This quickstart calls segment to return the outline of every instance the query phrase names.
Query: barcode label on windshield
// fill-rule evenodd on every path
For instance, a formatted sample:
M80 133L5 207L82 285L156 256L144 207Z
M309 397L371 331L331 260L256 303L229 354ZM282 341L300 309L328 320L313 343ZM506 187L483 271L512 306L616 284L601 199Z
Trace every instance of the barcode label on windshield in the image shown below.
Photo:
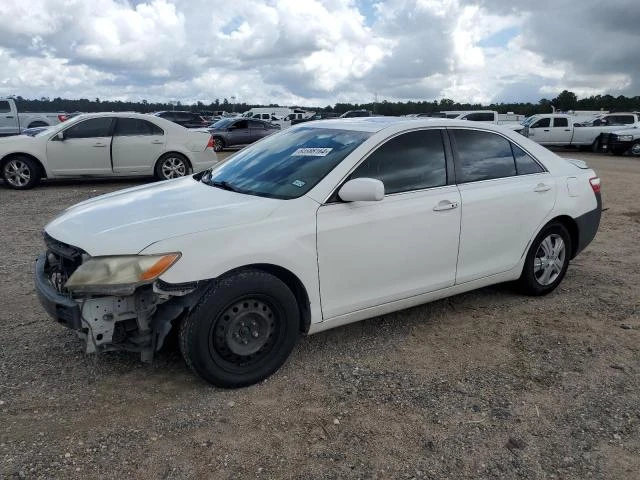
M327 155L334 149L330 148L299 148L290 155L293 156L318 156L322 157Z

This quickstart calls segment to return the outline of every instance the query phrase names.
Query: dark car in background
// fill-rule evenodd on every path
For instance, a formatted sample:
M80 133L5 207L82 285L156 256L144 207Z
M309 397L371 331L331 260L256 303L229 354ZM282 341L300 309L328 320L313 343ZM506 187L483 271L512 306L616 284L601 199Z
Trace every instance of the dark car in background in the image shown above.
M211 133L214 144L214 150L218 152L227 147L245 145L252 143L273 133L280 131L280 126L269 122L255 119L237 118L223 118L206 129Z
M199 128L206 127L210 122L197 113L186 111L162 111L156 112L153 115L163 118L188 128Z

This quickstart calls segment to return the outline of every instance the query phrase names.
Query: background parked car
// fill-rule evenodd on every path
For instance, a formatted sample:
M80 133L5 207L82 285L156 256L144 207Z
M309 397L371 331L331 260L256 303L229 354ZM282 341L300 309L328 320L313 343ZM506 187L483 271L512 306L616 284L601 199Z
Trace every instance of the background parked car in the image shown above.
M64 178L80 176L121 176L154 175L160 179L170 179L186 175L193 171L199 171L214 165L217 161L211 136L207 133L187 129L157 116L132 113L101 113L81 115L40 132L34 136L20 135L0 139L0 175L8 186L15 189L30 189L43 178Z
M200 128L209 125L210 122L199 114L187 111L161 111L154 113L154 115L160 117L188 128Z
M256 119L236 118L225 118L211 125L207 130L211 135L213 140L214 150L217 152L226 147L250 144L273 133L280 131L280 126L272 123Z
M350 110L340 115L340 118L344 118L363 117L368 117L373 116L372 112L368 110Z

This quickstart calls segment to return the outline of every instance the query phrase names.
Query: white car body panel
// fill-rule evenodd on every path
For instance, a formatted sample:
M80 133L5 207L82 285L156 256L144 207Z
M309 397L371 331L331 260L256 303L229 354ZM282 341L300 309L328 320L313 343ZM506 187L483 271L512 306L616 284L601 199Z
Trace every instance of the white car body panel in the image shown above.
M548 220L563 215L575 218L598 207L588 179L596 174L569 162L507 128L463 121L370 117L304 123L303 128L338 128L373 132L367 139L303 196L286 201L236 193L209 186L190 177L115 192L71 207L45 227L48 234L58 240L81 248L92 256L181 252L182 258L159 278L173 284L216 278L236 268L258 264L276 265L294 274L302 283L310 300L311 333L498 282L519 278L528 246ZM327 203L330 196L354 168L381 143L399 133L428 128L462 128L499 133L527 151L543 165L549 173L525 175L467 184L453 185L390 195L377 202ZM446 200L459 206L443 211L432 210ZM574 178L570 197L567 179Z
M212 148L206 148L210 137L209 132L193 131L172 122L153 115L113 112L115 113L84 114L52 127L34 137L28 136L14 136L0 139L0 160L15 154L25 154L33 157L39 161L45 170L47 178L57 178L81 175L111 176L151 175L160 156L167 152L176 152L186 156L195 172L201 171L216 164L218 159ZM86 119L106 117L141 119L153 123L164 131L164 135L147 135L143 136L78 138L58 140L56 135Z

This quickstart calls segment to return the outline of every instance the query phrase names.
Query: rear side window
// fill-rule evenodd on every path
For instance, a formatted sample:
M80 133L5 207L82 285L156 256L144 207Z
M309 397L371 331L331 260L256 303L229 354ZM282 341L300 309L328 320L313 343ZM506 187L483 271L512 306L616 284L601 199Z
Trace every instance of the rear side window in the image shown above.
M246 120L242 120L235 122L231 127L231 128L236 129L245 129L249 128L248 125L248 121Z
M110 136L110 129L113 118L111 117L102 117L98 118L94 118L82 121L65 130L64 135L66 139L81 138L104 137Z
M490 112L480 112L476 113L470 113L463 118L469 121L493 121L494 119L494 114Z
M543 118L534 123L530 128L543 128L550 127L550 118Z
M255 121L249 121L249 127L253 129L265 129L265 124L261 122Z
M0 113L10 113L11 111L10 105L8 101L0 101Z
M456 129L451 131L455 140L460 169L457 173L458 183L463 183L507 177L516 175L516 168L510 142L504 138L494 133L471 130Z
M631 124L635 122L634 116L630 115L611 115L605 118L609 125L626 125Z
M115 135L120 136L158 135L163 135L164 131L151 122L142 119L130 118L118 118L115 133Z
M516 164L517 174L522 175L540 173L544 172L543 168L529 155L526 152L516 145L512 143L511 145Z
M381 180L384 184L386 194L390 194L446 185L446 163L441 130L423 130L402 134L388 141L371 154L354 172L350 178L373 178Z
M568 127L568 119L566 118L555 118L553 124L554 127Z

